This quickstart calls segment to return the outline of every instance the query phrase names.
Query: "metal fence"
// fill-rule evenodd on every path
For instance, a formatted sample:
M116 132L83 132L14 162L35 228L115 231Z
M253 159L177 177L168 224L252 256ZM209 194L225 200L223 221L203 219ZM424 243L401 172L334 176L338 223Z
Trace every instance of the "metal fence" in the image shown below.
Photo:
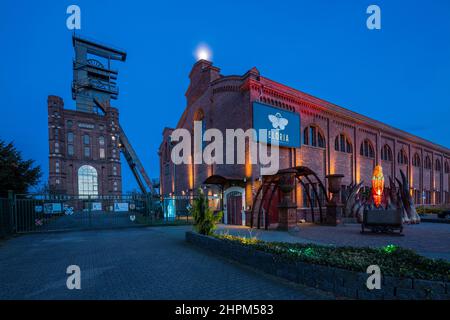
M13 210L12 211L13 205L13 204L9 199L5 198L0 198L0 238L4 238L14 233Z
M162 208L164 215L165 219L170 219L175 217L182 218L190 217L190 210L192 207L193 201L198 197L195 195L180 195L178 196L170 196L162 198ZM208 198L208 203L211 210L216 211L221 211L223 205L220 196L214 196L210 195Z
M9 234L16 233L44 232L53 231L115 228L171 224L184 224L193 221L188 214L180 215L170 215L164 214L163 207L164 200L147 195L139 194L112 196L81 196L38 194L28 194L26 195L10 195L9 199L0 199L0 236L4 237Z
M0 238L15 233L47 232L52 231L102 229L172 224L189 224L193 222L190 209L196 196L173 196L162 198L141 194L137 194L114 196L78 196L43 194L34 194L16 195L10 194L8 198L0 198ZM210 207L214 210L220 209L221 203L220 198L211 196L209 198Z

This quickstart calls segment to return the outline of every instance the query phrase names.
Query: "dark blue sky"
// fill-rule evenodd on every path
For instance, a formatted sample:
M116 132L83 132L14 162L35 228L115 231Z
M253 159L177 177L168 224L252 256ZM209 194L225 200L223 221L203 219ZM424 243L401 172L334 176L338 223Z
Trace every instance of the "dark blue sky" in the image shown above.
M155 3L151 1L2 1L0 12L1 49L0 54L0 139L15 141L26 157L33 158L43 167L46 180L48 168L47 116L46 99L50 93L64 98L66 106L73 107L70 90L73 52L70 32L66 27L66 7L71 4L80 5L82 12L81 34L124 49L129 53L126 63L119 65L120 98L113 104L120 109L121 123L151 177L159 176L157 151L164 126L175 126L185 106L184 94L188 84L188 74L195 59L192 53L200 42L207 43L212 50L214 64L222 68L222 74L242 74L255 65L264 76L441 144L450 148L450 0L408 1L400 0L378 1L203 1L175 1ZM382 12L382 30L372 32L366 28L366 8L371 4L380 5ZM131 174L127 169L124 175L124 192L136 187Z

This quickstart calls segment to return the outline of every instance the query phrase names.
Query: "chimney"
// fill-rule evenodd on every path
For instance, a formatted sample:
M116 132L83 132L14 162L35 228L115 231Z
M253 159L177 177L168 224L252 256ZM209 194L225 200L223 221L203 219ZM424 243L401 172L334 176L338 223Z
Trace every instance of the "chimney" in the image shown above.
M211 82L221 77L220 74L220 68L213 66L212 62L205 60L198 60L194 65L189 75L190 80L190 84L185 94L189 105L195 102L208 88Z

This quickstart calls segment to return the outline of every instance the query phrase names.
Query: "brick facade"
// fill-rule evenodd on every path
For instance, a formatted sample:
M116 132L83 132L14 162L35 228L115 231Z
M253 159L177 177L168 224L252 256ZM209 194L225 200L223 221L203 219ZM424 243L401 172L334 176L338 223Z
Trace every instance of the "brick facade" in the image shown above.
M187 106L178 123L177 128L185 128L193 133L193 120L205 120L205 128L216 128L220 130L241 128L245 130L252 127L252 105L254 101L283 109L300 113L302 145L299 149L280 148L280 169L300 165L309 167L316 172L326 185L325 175L332 173L341 173L345 175L344 184L363 181L366 186L370 186L373 169L376 164L382 164L384 170L387 186L389 182L388 177L400 177L400 169L404 171L410 179L412 187L411 194L416 194L420 204L424 190L430 193L430 199L425 200L426 204L437 204L450 203L448 195L450 181L448 170L450 159L450 149L425 140L289 87L261 76L255 67L242 76L222 76L220 70L207 61L201 60L194 65L189 77L191 82L186 93ZM259 179L259 165L175 165L170 162L170 135L173 129L167 128L163 130L163 140L160 146L161 195L179 194L190 192L201 186L205 179L212 175L220 175L226 177L240 177L246 193L246 206L251 206L252 196ZM303 145L304 129L312 125L325 139L325 147ZM344 136L351 146L350 152L336 151L335 142L340 135ZM381 150L386 144L391 154L390 159L381 159ZM427 155L431 162L431 169L424 166ZM301 206L301 192L297 189L297 203ZM366 142L369 151L361 153L361 147ZM412 160L417 152L420 161L414 165ZM403 163L399 161L399 152L404 152ZM247 156L251 156L247 145L246 147ZM435 167L438 159L440 163L440 168Z
M122 191L121 169L118 128L119 120L119 114L116 108L108 107L106 114L102 115L72 110L64 109L64 104L62 98L55 96L48 96L49 160L49 187L51 191L60 194L79 195L78 174L80 167L87 165L94 167L97 173L98 195L120 195Z

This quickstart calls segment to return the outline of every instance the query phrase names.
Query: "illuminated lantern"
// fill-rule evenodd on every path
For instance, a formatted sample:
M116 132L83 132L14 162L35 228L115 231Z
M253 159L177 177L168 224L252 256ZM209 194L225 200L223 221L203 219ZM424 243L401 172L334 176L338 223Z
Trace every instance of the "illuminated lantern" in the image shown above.
M384 179L382 167L379 165L377 165L374 170L372 180L372 193L374 201L376 207L379 207L381 204L384 188Z

